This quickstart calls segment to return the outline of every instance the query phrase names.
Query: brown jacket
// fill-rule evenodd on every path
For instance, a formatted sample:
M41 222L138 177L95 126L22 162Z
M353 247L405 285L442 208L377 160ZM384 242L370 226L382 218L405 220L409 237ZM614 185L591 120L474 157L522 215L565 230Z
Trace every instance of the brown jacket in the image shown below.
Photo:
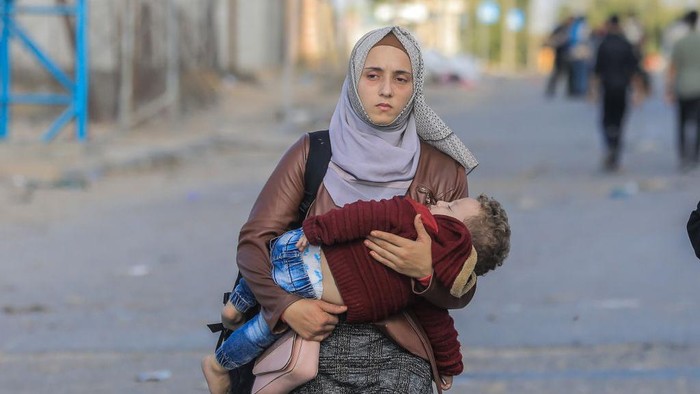
M285 153L263 188L254 204L247 222L243 226L240 233L237 255L238 268L248 283L262 307L263 317L274 332L281 332L287 327L278 319L287 307L301 298L286 292L274 283L271 277L271 266L269 258L269 241L287 230L290 223L294 222L298 213L298 208L303 199L305 163L308 155L309 145L308 135L305 134ZM416 174L407 194L420 203L432 203L439 199L449 201L467 196L467 181L464 168L446 155L425 143L421 143L421 154ZM460 308L468 304L474 294L475 286L463 296L459 298L454 297L434 279L427 288L416 292L438 306L451 309ZM336 207L322 184L315 200L309 211L310 215L320 214ZM424 358L429 359L420 349L416 349L417 338L405 338L406 333L392 335L390 328L388 334L407 350ZM475 284L475 276L472 279Z

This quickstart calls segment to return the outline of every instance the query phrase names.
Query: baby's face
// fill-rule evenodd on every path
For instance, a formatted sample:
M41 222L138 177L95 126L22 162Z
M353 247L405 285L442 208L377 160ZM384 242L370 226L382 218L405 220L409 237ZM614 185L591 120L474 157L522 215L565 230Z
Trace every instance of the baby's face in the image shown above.
M430 212L434 215L444 215L452 217L463 222L467 218L477 216L481 210L481 206L477 199L470 198L465 198L457 200L451 202L439 201L434 205L429 206Z

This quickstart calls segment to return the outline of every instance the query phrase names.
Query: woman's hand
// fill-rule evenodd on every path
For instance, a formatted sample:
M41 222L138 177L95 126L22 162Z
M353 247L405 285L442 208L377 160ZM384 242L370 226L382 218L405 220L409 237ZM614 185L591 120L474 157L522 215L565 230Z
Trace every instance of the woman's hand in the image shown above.
M441 382L441 389L445 391L449 390L452 386L453 382L453 376L442 376L441 374L440 378Z
M419 215L415 216L414 223L417 233L417 238L415 241L382 231L372 231L367 239L364 243L370 250L370 254L374 259L401 274L418 279L431 275L433 271L431 249L432 240L424 227Z
M305 339L320 342L330 335L338 322L337 314L343 313L347 310L346 306L332 304L322 300L302 299L293 303L283 312L282 317L287 324L296 332Z

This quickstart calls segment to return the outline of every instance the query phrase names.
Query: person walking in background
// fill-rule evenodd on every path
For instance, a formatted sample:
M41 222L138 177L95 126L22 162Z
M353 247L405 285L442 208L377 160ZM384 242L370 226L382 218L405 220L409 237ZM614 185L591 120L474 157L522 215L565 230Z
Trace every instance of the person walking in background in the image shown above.
M642 25L637 16L636 12L630 11L626 16L621 23L623 34L633 47L635 54L639 59L643 59L643 46L645 42L646 36L643 25Z
M672 50L671 59L667 72L666 94L668 102L675 102L677 106L677 144L681 171L685 171L697 167L699 163L700 143L700 35L696 29L698 16L697 11L691 11L685 19L690 31L686 36L677 41ZM692 119L695 123L696 134L694 143L687 144L686 127Z
M692 211L687 224L687 230L690 241L693 248L697 257L700 259L700 201L697 207L694 211Z
M631 10L621 22L622 30L625 37L631 44L638 62L638 68L639 78L645 95L648 95L651 90L651 81L649 75L644 66L644 44L645 46L647 36L644 27L638 17L636 12Z
M568 59L570 66L570 71L568 81L568 91L570 97L578 97L585 96L588 90L589 64L592 57L591 51L590 34L590 30L585 16L577 16L573 21L569 30L569 38Z
M595 77L592 86L592 97L597 96L597 91L601 89L602 131L606 150L603 161L603 170L608 171L616 171L619 167L623 130L623 121L627 108L628 94L633 78L637 72L638 63L632 45L623 37L618 15L612 15L608 20L606 27L607 32L598 48L594 70Z
M666 59L670 59L673 48L679 40L687 35L690 31L688 20L691 16L692 12L691 10L675 20L664 29L662 37L662 51L663 55Z
M548 79L545 94L549 98L554 97L556 90L556 86L559 80L564 76L568 81L570 71L568 55L570 43L569 39L570 35L569 31L573 22L573 18L569 17L556 27L549 36L545 45L551 47L554 52L554 59L552 71Z

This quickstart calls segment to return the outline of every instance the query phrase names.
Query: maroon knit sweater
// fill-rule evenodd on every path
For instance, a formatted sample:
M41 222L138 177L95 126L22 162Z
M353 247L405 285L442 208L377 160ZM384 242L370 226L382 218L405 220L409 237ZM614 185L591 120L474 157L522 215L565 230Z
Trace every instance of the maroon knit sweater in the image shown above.
M308 218L303 223L304 233L311 244L323 246L323 251L340 293L347 307L347 321L351 323L373 322L378 321L411 306L419 319L433 347L440 374L453 376L462 372L463 368L457 333L447 310L438 308L426 302L413 293L411 279L373 260L363 242L372 230L379 230L416 240L417 234L413 223L416 214L419 213L432 240L432 255L434 275L445 287L450 288L469 256L472 248L470 233L461 221L442 215L433 216L427 208L409 198L395 197L388 200L355 202L321 215Z

